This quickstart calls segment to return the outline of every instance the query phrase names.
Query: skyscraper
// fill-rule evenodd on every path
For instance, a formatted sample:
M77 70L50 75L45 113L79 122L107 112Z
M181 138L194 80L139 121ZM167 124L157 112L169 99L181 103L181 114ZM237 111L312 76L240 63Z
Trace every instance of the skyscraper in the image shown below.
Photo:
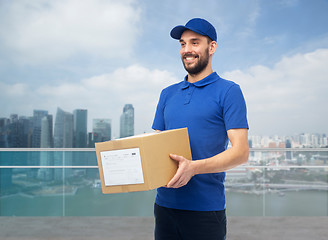
M74 126L73 124L74 137L73 146L77 148L83 148L87 147L87 110L85 109L77 109L73 111L74 119Z
M51 115L46 115L48 116L44 116L41 121L41 130L40 147L43 148L52 148L53 146L53 116Z
M54 147L57 148L72 148L73 146L73 114L66 112L59 108L57 108L56 118L55 122L54 133Z
M42 118L48 115L48 111L42 110L34 110L33 113L33 126L32 143L32 147L35 148L40 148L41 144L41 122Z
M134 134L134 109L132 104L125 104L124 109L123 107L123 112L120 118L120 136L121 138L131 136L135 135Z
M0 118L0 148L4 148L8 147L8 133L7 129L10 122L9 119L5 118Z
M43 117L41 121L41 148L52 148L53 146L53 119L52 115L48 115L44 117ZM53 180L54 170L55 169L49 168L40 168L38 171L38 178L42 180L48 181ZM41 153L40 151L40 165L43 166L51 166L53 161L53 153L51 152L42 151Z
M286 158L287 160L291 160L293 157L293 153L290 151L286 151ZM292 146L291 141L288 139L287 139L285 144L286 148L291 148Z
M30 148L31 146L32 139L33 135L33 117L27 117L21 116L20 118L19 116L19 121L20 135L19 133L21 140L21 147Z
M111 119L94 119L93 122L93 141L96 142L100 142L107 141L111 140Z
M73 148L73 114L66 112L59 108L57 109L54 132L54 148ZM72 152L55 152L54 161L56 165L72 165ZM72 177L72 169L60 169L55 168L54 175L55 180L60 180L64 181L65 177Z
M8 147L14 148L19 147L20 147L19 127L18 115L16 114L11 114L10 117L10 124L9 124L7 133L8 133L7 139L8 143Z

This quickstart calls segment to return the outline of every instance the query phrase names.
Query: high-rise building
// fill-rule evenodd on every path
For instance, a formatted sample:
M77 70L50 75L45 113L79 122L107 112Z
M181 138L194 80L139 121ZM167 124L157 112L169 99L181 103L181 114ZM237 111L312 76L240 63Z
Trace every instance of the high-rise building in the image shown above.
M14 169L8 168L9 169L4 168L0 168L0 196L2 193L2 191L6 191L6 190L11 188L12 184L12 170ZM7 118L0 118L0 148L7 148L8 146L8 127L11 121ZM4 165L8 165L12 164L10 158L3 158L1 162Z
M77 148L83 148L87 147L87 110L85 109L77 109L73 111L74 119L74 123L73 127L74 133L74 139L73 146Z
M5 126L9 124L10 120L7 118L0 118L0 130L5 127Z
M52 115L48 115L44 117L43 117L41 121L41 136L40 147L43 148L52 148L53 146L53 119Z
M42 118L48 115L48 111L42 110L34 110L33 113L33 125L32 142L32 147L35 148L40 148L41 144L41 122Z
M0 124L1 124L0 131L0 146L3 147L18 148L22 148L31 147L31 146L28 142L29 133L32 131L31 126L31 121L29 118L23 117L18 118L18 114L11 114L10 119L2 120Z
M123 112L120 118L120 136L121 138L131 136L135 135L134 134L134 109L132 104L125 104L124 109L123 107Z
M59 108L57 110L54 131L54 148L73 148L73 114L66 112ZM55 165L59 165L68 166L72 164L72 152L65 152L63 153L59 152L55 152L54 159ZM56 168L54 172L54 179L58 181L64 181L64 179L72 176L72 169L58 169Z
M53 119L52 115L48 115L44 117L43 117L41 121L41 148L52 148L53 146ZM43 166L51 166L53 161L54 161L53 156L53 152L49 152L44 151L40 152L40 165ZM47 181L53 180L54 170L55 169L49 168L40 168L38 171L38 178Z
M7 124L7 130L6 128L7 134L7 144L9 148L16 148L20 147L21 143L20 145L19 127L18 115L16 114L11 114L10 117L10 122L8 126Z
M8 118L0 118L0 148L7 148L8 146L8 135L7 126L8 126L10 121L9 120Z
M88 148L94 148L95 147L94 142L93 132L89 132L88 135L88 145L87 143Z
M292 158L292 152L290 151L286 151L286 158L287 160L291 160ZM292 147L292 143L291 143L290 139L287 139L285 145L286 148L291 148Z
M54 133L54 147L57 148L72 148L73 146L73 114L66 112L59 108L57 108L56 118L55 122Z
M26 148L30 148L32 145L33 127L33 117L26 117L22 116L20 117L19 118L19 134L21 141L21 147Z
M94 119L93 122L93 142L100 142L107 141L111 140L111 119Z

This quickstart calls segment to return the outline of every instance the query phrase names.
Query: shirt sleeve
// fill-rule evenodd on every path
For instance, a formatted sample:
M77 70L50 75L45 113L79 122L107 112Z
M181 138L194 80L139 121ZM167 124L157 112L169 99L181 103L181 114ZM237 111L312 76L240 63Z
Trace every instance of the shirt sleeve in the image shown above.
M239 85L235 84L227 91L224 101L224 119L226 130L233 129L241 128L245 128L249 129L247 118L247 112L246 103L243 94Z
M164 89L161 93L157 106L155 115L154 120L152 125L152 129L156 130L160 130L161 131L165 130L164 110L165 108L165 94Z

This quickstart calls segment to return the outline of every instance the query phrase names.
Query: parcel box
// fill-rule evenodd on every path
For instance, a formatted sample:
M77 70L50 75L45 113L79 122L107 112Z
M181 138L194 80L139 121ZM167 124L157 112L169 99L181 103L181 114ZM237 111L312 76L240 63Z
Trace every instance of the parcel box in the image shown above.
M122 192L145 191L164 186L170 181L176 172L178 167L177 163L169 157L170 153L181 155L191 160L191 155L189 139L187 128L157 132L119 139L95 144L101 183L103 193L117 193Z

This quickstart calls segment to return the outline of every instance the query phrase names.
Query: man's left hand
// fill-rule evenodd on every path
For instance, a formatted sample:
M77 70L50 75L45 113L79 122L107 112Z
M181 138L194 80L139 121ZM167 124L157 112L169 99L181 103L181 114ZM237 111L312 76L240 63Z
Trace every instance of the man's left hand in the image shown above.
M193 161L187 159L182 156L177 155L173 154L170 154L170 158L178 162L178 169L175 175L170 181L167 185L168 188L179 188L187 184L189 181L195 174L194 170Z

